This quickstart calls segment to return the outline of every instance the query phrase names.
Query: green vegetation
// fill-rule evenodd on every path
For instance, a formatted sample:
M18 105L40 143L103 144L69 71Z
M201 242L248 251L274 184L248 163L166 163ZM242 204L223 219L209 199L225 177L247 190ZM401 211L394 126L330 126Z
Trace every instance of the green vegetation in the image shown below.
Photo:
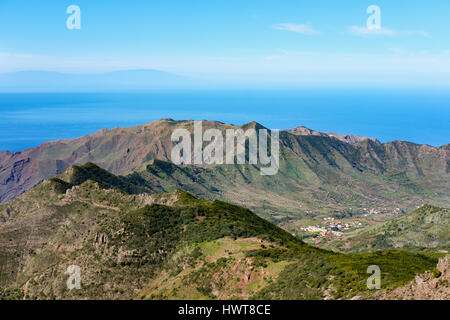
M50 179L50 180L55 182L58 186L58 191L63 193L68 189L76 185L80 185L86 181L89 180L99 183L102 187L116 189L131 194L146 192L151 190L129 182L125 178L116 176L100 168L92 163L89 162L82 166L72 166L63 174L56 178Z
M382 289L394 288L413 279L415 275L435 268L437 257L397 250L347 255L316 248L306 244L286 231L263 219L247 209L221 201L200 200L183 191L155 195L143 193L135 194L136 190L120 177L114 177L91 163L83 167L73 167L59 177L43 184L12 201L0 207L0 215L6 218L0 225L0 243L2 250L0 263L2 299L73 299L124 298L163 299L181 298L186 299L298 299L349 298L355 295L372 295L365 285L367 267L374 264L380 266L382 273ZM77 264L82 272L81 290L67 290L67 266ZM18 274L11 275L12 270L21 270Z
M436 148L398 141L383 144L372 140L336 135L337 139L326 134L314 135L301 135L302 130L289 130L280 132L280 171L276 176L261 176L258 165L214 165L202 167L186 165L177 166L169 162L173 144L170 138L174 129L193 130L194 121L175 121L171 119L163 119L140 126L105 130L78 139L47 143L11 156L4 155L0 160L3 170L0 174L0 198L2 203L17 196L76 164L95 163L117 176L99 171L93 165L73 167L72 181L60 177L65 183L59 185L62 192L73 185L79 185L88 177L96 182L102 181L106 187L118 189L130 194L136 194L145 192L164 193L181 189L203 199L220 200L247 207L260 216L296 234L300 233L299 227L307 220L314 219L320 221L319 215L343 215L350 211L359 219L371 220L362 216L362 208L377 209L383 208L383 214L376 217L378 223L389 220L397 208L402 212L408 212L425 202L444 207L450 207L450 182L448 169L449 147ZM217 122L203 121L203 129L215 128L222 131L230 129L264 128L253 122L240 127Z
M423 252L437 252L441 250L450 250L450 235L449 231L450 217L450 211L449 209L428 205L424 205L408 214L396 217L386 222L365 228L331 244L332 247L341 250L345 250L345 243L351 242L352 246L349 250L353 252L358 252L370 250L380 250L392 248L402 248L410 251Z

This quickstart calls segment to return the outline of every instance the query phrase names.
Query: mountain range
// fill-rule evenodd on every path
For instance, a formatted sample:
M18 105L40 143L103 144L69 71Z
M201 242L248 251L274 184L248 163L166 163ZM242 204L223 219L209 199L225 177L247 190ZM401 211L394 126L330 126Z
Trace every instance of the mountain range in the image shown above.
M279 173L273 176L261 176L259 165L250 164L212 165L176 165L169 160L172 148L171 134L177 128L193 132L195 122L163 119L136 127L107 129L77 139L52 141L21 152L0 151L0 299L398 299L413 297L449 299L448 276L444 257L450 249L448 235L450 193L449 164L450 145L435 147L400 141L381 143L373 138L317 132L303 127L281 131ZM213 121L203 121L203 129L264 129L263 125L253 122L240 126ZM374 265L381 268L381 290L369 290L366 284L368 267ZM332 221L332 225L325 235L305 234L303 228ZM80 270L81 284L79 289L70 289L67 284L73 266ZM346 228L341 232L332 231L338 227ZM349 225L361 227L347 230Z
M0 201L5 202L38 185L43 181L62 173L71 165L92 162L102 168L152 192L169 192L179 189L184 190L204 199L218 199L247 207L262 217L297 234L304 221L330 216L344 217L361 216L368 212L362 208L384 213L387 218L396 213L410 211L425 203L444 207L450 204L450 145L434 147L401 141L381 143L374 139L363 138L351 139L333 134L306 134L297 129L280 131L280 170L276 176L261 176L257 165L245 164L241 165L177 166L169 161L172 148L171 133L176 129L186 129L193 132L194 121L177 121L170 119L163 119L136 127L107 129L73 140L61 140L45 143L38 147L15 153L0 152ZM239 126L212 121L203 121L203 128L232 129L265 128L254 122Z
M306 244L286 231L259 217L248 209L216 200L212 201L198 199L183 191L154 194L146 193L132 194L132 185L89 162L83 166L72 166L64 173L43 183L8 203L0 205L0 299L343 299L376 297L380 291L370 291L366 285L368 265L378 265L382 271L382 291L398 288L413 280L416 274L433 270L438 261L434 254L390 250L349 255L318 249ZM80 269L80 287L72 290L67 284L71 265Z

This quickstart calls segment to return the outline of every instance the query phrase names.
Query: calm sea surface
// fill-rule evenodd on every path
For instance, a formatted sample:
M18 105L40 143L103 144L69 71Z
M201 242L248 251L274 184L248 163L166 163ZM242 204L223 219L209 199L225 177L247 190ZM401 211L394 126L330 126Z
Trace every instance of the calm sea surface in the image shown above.
M240 125L252 121L256 121L270 128L285 129L303 125L316 130L349 133L377 138L383 142L395 140L404 140L437 146L450 143L450 92L438 91L432 92L410 91L364 91L313 90L309 91L213 91L130 93L80 93L0 94L0 150L18 151L39 145L43 142L58 139L74 138L91 133L103 128L138 125L162 118L206 120L216 120Z

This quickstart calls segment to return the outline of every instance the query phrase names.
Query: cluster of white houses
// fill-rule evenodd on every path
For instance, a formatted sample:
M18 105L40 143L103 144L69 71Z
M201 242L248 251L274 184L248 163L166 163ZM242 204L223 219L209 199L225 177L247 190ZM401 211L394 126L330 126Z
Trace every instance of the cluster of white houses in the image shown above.
M300 229L305 232L314 233L318 233L321 235L329 235L329 234L337 236L341 236L344 231L348 230L353 227L361 227L362 223L357 221L344 223L345 222L334 222L335 218L327 217L329 218L324 218L324 222L325 226L311 226L301 227Z

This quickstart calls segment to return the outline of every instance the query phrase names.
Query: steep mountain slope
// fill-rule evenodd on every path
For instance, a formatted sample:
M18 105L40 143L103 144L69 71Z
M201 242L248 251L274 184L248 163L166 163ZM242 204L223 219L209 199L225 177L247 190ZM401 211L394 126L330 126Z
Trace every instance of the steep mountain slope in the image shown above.
M158 159L169 161L172 145L170 138L173 131L177 128L187 128L192 129L193 122L187 121L176 122L169 119L164 119L140 126L127 128L104 129L93 134L72 140L61 140L45 143L38 147L15 153L5 152L0 155L0 202L7 201L32 188L44 180L52 177L63 172L72 164L82 164L91 161L114 174L126 174L153 159ZM204 124L205 128L222 125L215 122L209 122ZM230 125L223 125L225 129L231 127Z
M374 208L386 214L397 212L397 208L407 211L426 202L437 205L450 205L450 145L439 148L402 142L382 144L366 138L357 143L347 143L330 136L298 135L286 132L280 132L280 172L274 176L261 176L258 165L247 165L175 166L164 161L169 161L173 143L169 140L174 129L183 128L193 132L193 121L174 121L169 118L136 127L103 130L88 136L73 140L52 142L14 154L5 152L0 155L0 201L6 201L35 186L45 179L61 173L72 164L82 164L91 161L112 173L124 175L136 171L127 177L132 179L132 183L141 185L153 192L159 192L183 189L203 198L224 200L250 208L261 216L297 233L300 225L299 219L313 219L320 215L364 215L363 208ZM241 127L215 122L204 121L203 128L235 129L264 128L256 123L250 123Z
M127 190L135 191L123 178L114 176L92 164L81 167L72 167L62 175L44 183L0 207L0 298L54 299L159 298L242 298L297 299L350 298L355 295L372 295L365 285L367 277L366 270L369 265L379 265L382 271L382 288L395 288L412 280L416 274L433 268L437 260L430 256L399 251L387 251L354 255L345 255L322 250L310 246L244 208L217 201L200 200L182 191L159 194L129 194ZM81 289L68 290L68 266L79 266L81 273Z
M339 250L355 252L367 250L377 250L393 248L400 248L415 251L427 249L450 251L450 209L437 207L428 205L424 205L408 214L400 216L386 222L355 231L338 240L327 244Z
M425 273L420 275L416 275L415 279L406 285L386 292L376 296L376 299L391 300L450 300L450 287L448 284L450 281L450 277L449 264L450 256L447 256L440 259L436 267L432 272L428 271Z

